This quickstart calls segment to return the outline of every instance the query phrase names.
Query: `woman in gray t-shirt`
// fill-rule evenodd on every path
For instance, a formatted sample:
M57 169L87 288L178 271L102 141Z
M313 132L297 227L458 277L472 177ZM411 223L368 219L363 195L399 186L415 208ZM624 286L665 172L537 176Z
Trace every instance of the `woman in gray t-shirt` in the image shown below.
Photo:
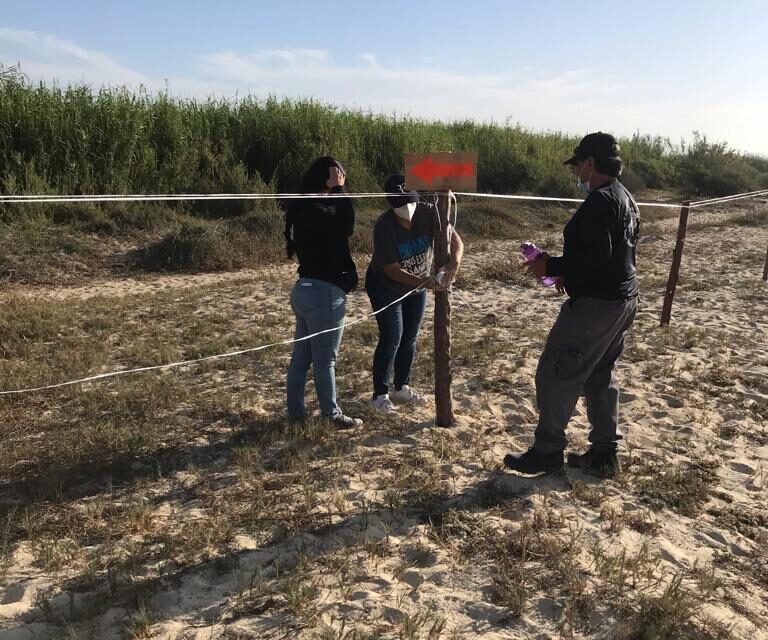
M377 410L387 413L397 413L393 402L423 404L426 399L410 387L411 368L415 354L416 339L423 319L426 302L426 289L440 289L432 275L433 243L437 225L436 206L421 202L416 191L406 191L404 175L396 173L388 179L385 185L386 192L400 194L386 197L391 207L379 217L374 228L374 254L366 274L366 290L375 311L388 307L376 316L380 334L373 361L373 405ZM451 261L442 269L445 273L442 283L447 286L453 281L463 255L463 242L454 230L451 236ZM394 373L394 389L390 390L389 380ZM391 303L404 296L398 303Z

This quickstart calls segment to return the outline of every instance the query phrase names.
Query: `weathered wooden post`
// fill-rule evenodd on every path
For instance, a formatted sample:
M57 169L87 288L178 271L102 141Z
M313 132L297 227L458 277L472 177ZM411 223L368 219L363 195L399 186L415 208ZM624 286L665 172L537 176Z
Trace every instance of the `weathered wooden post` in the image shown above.
M434 242L434 265L436 270L448 263L450 258L450 230L449 226L450 190L463 191L475 191L477 187L477 152L462 152L458 153L411 154L405 156L406 185L409 190L438 192L437 204L438 230ZM451 290L435 291L434 336L434 346L436 427L451 427L454 423L451 385L452 381L451 360Z
M768 246L766 249L766 255L763 273L762 278L763 281L768 281Z
M668 326L670 322L672 306L678 280L687 229L687 224L690 205L690 200L683 203L681 209L676 244L673 253L673 258L670 272L666 288L661 318L661 326Z
M451 301L450 290L435 291L434 336L434 357L436 425L440 427L450 427L454 422L451 386L452 382L451 359ZM435 236L434 249L434 259L435 271L450 261L449 215L450 197L448 193L440 192L437 201L439 225L439 233Z

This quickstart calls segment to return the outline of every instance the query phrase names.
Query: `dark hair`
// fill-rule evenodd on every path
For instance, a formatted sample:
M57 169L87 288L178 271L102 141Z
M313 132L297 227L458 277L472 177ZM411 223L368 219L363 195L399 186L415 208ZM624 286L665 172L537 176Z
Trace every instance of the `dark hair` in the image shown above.
M602 158L594 157L595 170L602 174L617 178L621 175L623 168L623 162L621 158L617 156L613 157Z
M322 156L314 161L306 171L302 179L301 188L301 193L320 193L328 190L327 183L330 176L330 171L331 167L337 167L343 172L344 170L342 166L336 159L331 156ZM292 229L294 222L294 216L293 211L298 201L292 201L285 214L285 220L284 237L286 241L286 253L288 258L292 258L295 254L295 244L292 238Z
M319 193L327 190L327 182L330 176L330 168L336 167L344 171L343 167L336 159L331 156L322 156L314 161L306 171L302 179L301 188L303 193Z

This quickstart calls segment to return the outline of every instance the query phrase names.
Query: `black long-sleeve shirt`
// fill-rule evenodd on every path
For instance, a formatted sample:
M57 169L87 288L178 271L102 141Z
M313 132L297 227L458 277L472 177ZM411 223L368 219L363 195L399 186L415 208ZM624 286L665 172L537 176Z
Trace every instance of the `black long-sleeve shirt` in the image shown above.
M349 238L354 231L355 214L351 199L347 198L317 196L317 198L293 200L287 211L287 221L293 232L293 241L299 262L298 273L300 277L319 279L331 283L348 292L356 287L358 280L356 269L350 253Z
M636 247L639 234L639 210L631 194L618 180L614 179L590 193L564 228L563 256L549 258L546 275L562 277L569 297L592 297L610 300L628 299L639 295L639 286L636 273Z

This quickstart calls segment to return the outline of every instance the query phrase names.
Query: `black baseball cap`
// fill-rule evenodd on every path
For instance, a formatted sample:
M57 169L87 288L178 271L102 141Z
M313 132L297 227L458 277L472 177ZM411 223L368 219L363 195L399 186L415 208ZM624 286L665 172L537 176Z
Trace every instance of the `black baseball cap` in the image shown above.
M573 156L564 162L565 165L574 165L578 162L587 158L592 157L599 160L618 158L619 154L620 148L614 136L601 132L597 132L586 135L574 149Z
M392 194L397 193L403 195L393 195L385 197L387 201L394 209L410 203L415 203L419 201L419 194L415 191L406 191L405 178L404 174L394 174L388 177L384 186L385 192Z

